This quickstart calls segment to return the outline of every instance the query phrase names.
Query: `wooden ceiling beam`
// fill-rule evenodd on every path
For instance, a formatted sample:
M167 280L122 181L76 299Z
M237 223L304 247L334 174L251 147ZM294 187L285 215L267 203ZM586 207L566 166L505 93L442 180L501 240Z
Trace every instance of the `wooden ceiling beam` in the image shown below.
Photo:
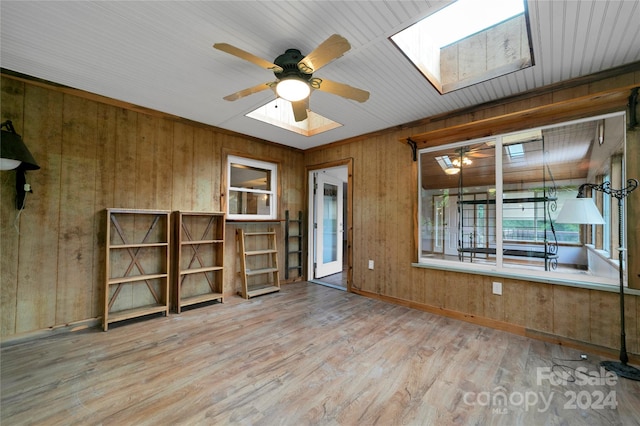
M409 139L413 141L419 149L443 145L450 143L476 139L523 130L536 127L550 125L596 115L625 110L627 106L631 90L638 86L635 84L572 99L558 102L498 116L443 128L423 133L408 136L399 140L405 145Z

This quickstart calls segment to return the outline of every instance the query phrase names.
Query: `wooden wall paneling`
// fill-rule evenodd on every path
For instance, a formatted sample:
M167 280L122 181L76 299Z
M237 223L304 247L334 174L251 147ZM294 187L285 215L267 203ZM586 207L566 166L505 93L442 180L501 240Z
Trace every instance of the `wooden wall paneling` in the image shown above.
M135 207L141 209L152 209L169 210L171 205L172 169L172 139L171 135L172 125L167 119L140 114L137 121L136 135L135 190Z
M470 278L474 276L469 276L459 273L452 273L446 275L444 284L445 288L445 303L444 307L447 309L459 312L468 312Z
M193 210L193 172L192 165L194 153L193 152L193 141L194 131L192 127L179 123L174 123L173 138L173 164L172 173L173 177L172 196L172 205L171 210L182 210L189 211Z
M383 163L380 186L381 202L379 221L380 226L379 230L381 237L381 250L378 255L384 260L383 279L382 285L383 293L398 298L405 299L409 292L405 289L411 284L401 280L401 272L398 261L400 244L402 232L410 218L398 214L399 209L399 199L403 191L400 185L395 161L384 161L383 156L388 155L396 157L386 146L384 137L376 137L378 148L378 161ZM396 226L388 226L393 223Z
M591 291L590 304L590 311L591 341L595 344L613 348L617 350L620 348L620 318L619 295L618 293ZM625 295L625 326L627 350L634 353L640 353L640 329L638 326L640 315L638 309L637 302L638 296Z
M194 130L193 167L193 210L209 212L214 211L219 211L219 195L215 196L220 190L215 186L216 178L220 176L220 170L223 168L219 158L214 158L217 151L213 142L212 132L206 129L197 128Z
M632 85L639 83L638 73L626 73L615 76L591 82L588 86L590 93L596 93L602 91L607 90L613 87L620 87Z
M9 334L14 334L16 329L17 298L18 288L18 253L20 236L14 227L14 223L17 213L15 206L15 171L0 171L0 250L1 254L0 259L0 330L3 336ZM23 123L24 97L25 85L20 82L2 77L0 81L1 86L2 102L0 102L0 121L11 120L17 132L21 134L24 128ZM28 148L32 148L30 143Z
M63 95L28 85L25 89L24 120L28 125L22 135L26 144L41 168L37 170L26 172L26 180L33 188L33 194L28 193L25 202L25 208L20 216L19 225L20 229L39 236L38 238L21 238L19 252L17 329L24 331L52 326L56 324L56 298L51 296L57 292L56 276L59 262L58 241L58 232L60 209L60 175L61 171ZM86 253L86 258L90 263L92 253Z
M371 150L376 152L375 158L376 170L376 190L375 194L376 204L376 240L377 248L374 259L377 267L374 271L379 284L380 293L393 297L398 297L398 288L400 284L398 280L397 273L394 257L398 254L394 252L396 236L392 231L397 231L398 226L388 226L392 224L397 224L402 220L391 209L395 206L394 202L396 198L391 186L395 183L396 177L391 175L390 170L391 162L383 160L387 153L379 136L369 142L376 142L370 146Z
M95 292L98 287L91 257L96 240L93 232L95 216L94 211L95 199L97 120L97 106L95 102L65 94L63 110L63 136L60 196L61 210L60 214L58 286L56 294L56 324L64 324L91 317L95 298L101 298Z
M364 248L359 242L362 233L359 228L362 220L363 205L357 202L358 195L361 191L362 182L359 169L361 164L358 159L362 158L362 143L349 144L348 157L351 158L352 167L351 172L351 186L349 189L351 192L349 199L351 204L351 209L350 216L351 220L349 232L351 233L351 247L350 252L351 260L350 271L348 271L351 280L350 284L352 289L362 289L362 265L357 263L361 257L361 252Z
M483 316L494 320L503 321L505 320L505 299L503 295L499 295L493 294L493 282L503 282L502 279L486 276L482 277L483 287ZM503 284L503 291L504 289L504 283Z
M107 222L104 210L114 205L116 162L117 118L118 108L100 103L97 106L97 126L96 155L95 159L96 165L94 218L94 235L96 235L96 241L93 252L93 266L96 297L94 297L91 317L101 317L103 313L104 300L105 270L106 230Z
M468 305L465 311L471 314L477 316L484 316L484 292L487 287L485 284L487 277L483 276L477 278L473 280L468 280L469 283L467 287L468 297Z
M135 186L132 190L135 201L134 205L136 209L170 210L173 178L170 172L172 168L173 138L173 125L168 120L143 114L138 114L135 131L136 143L134 170L135 174ZM116 304L131 304L125 308L143 305L151 305L155 303L152 295L146 286L137 283L123 285L122 295L117 298L114 307L120 309ZM131 228L136 231L136 235L128 240L137 242L142 241L148 229L148 217L142 216L131 216L137 223ZM142 260L152 259L159 263L165 258L155 250L143 249L139 252ZM143 264L145 272L166 270L166 266L159 264ZM162 294L163 280L151 280L151 286L158 295ZM162 230L162 224L158 223L157 228ZM130 293L130 298L124 297L126 293Z
M511 279L503 279L503 288L502 286L504 302L504 319L506 322L518 325L526 326L526 306L531 302L527 299L526 284L520 281Z
M424 282L424 274L420 273L419 268L409 268L409 276L408 280L412 283L410 297L407 299L413 301L420 304L426 304L426 296L425 292L426 286Z
M387 227L383 220L384 212L383 208L385 200L381 198L381 187L384 177L383 156L379 156L379 150L371 140L367 150L363 152L365 159L363 166L364 183L363 192L366 207L364 228L366 229L364 234L365 240L363 265L368 269L368 260L374 260L374 270L367 269L366 280L366 288L377 294L384 294L383 272L384 258L384 236L381 231Z
M427 274L425 274L424 284L425 286L425 304L440 308L445 307L445 297L448 290L446 286L447 280L447 276L455 273L439 270L432 270Z
M527 283L526 286L526 324L528 328L549 333L553 332L553 286L549 284L532 283L534 284Z
M591 290L561 286L553 286L553 315L554 321L552 334L582 341L589 341L590 335L590 296Z
M138 113L122 108L118 108L116 115L116 136L115 143L116 157L114 179L115 188L117 188L114 193L113 205L106 207L121 208L135 208L136 183L137 129L137 125Z
M607 347L619 349L620 343L620 324L619 297L616 293L592 291L590 293L590 326L591 334L590 339L591 343Z
M395 184L392 190L396 195L395 206L392 206L392 215L399 219L395 245L395 265L392 273L402 285L399 295L401 298L410 300L412 291L411 268L404 267L417 259L414 229L414 222L417 217L409 212L417 212L417 180L414 180L414 173L417 173L417 163L412 162L411 151L408 145L393 144L385 143L393 152L393 156L398 159L393 164L392 172L395 177ZM410 173L403 173L406 169Z
M634 302L639 296L630 296L625 295L625 310L626 314L625 319L626 343L628 352L640 353L640 329L637 325L637 320L640 316L640 312L637 308L637 303Z

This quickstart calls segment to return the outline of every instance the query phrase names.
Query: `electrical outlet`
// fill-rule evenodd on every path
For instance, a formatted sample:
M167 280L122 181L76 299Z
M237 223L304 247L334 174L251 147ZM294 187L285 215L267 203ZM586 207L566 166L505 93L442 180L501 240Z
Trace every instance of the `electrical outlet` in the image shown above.
M373 270L374 268L374 260L369 260L368 263L368 269Z
M493 294L498 295L502 295L502 283L500 282L493 282L493 286L492 288Z

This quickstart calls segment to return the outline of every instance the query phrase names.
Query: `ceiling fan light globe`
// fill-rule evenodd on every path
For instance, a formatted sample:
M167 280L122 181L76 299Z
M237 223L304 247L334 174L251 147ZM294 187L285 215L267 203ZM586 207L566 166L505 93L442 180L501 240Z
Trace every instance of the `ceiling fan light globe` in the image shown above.
M308 97L310 93L310 88L308 83L298 79L292 78L282 80L277 84L276 89L278 96L288 101L292 102L296 102L304 99Z
M460 168L456 167L449 167L444 170L447 175L454 175L460 172Z

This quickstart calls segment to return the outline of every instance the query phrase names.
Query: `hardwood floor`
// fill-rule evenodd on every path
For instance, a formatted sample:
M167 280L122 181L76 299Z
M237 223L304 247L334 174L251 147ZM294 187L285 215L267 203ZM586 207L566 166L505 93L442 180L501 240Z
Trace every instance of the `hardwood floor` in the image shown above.
M581 361L578 351L305 282L283 285L281 292L246 300L236 297L225 298L225 303L205 306L170 315L121 325L115 324L107 333L95 329L2 347L1 356L1 425L42 424L167 425L181 424L340 425L446 425L450 424L551 425L640 425L640 382L612 379L585 384L586 378L576 367L599 376L597 355Z

